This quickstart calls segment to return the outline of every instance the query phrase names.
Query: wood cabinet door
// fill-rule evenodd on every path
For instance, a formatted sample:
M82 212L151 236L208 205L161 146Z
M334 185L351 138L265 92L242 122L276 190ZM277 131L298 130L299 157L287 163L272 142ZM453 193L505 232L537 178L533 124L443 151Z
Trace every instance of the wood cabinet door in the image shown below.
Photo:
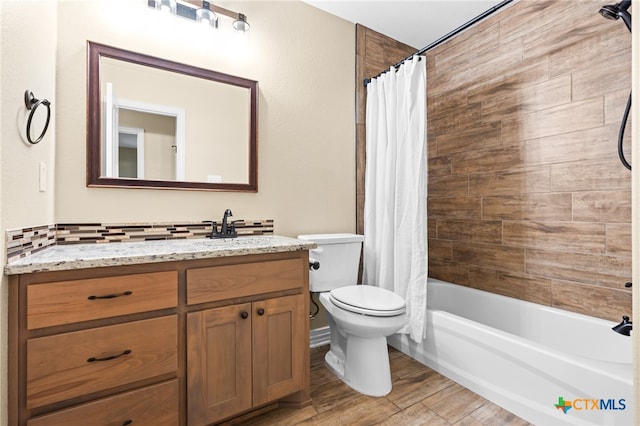
M303 386L303 380L305 365L305 346L309 340L303 335L305 329L304 324L308 319L304 310L306 295L294 295L256 302L252 303L253 330L253 402L255 406L275 400L301 390Z
M207 425L224 418L252 408L251 363L251 327L252 319L250 303L229 306L187 314L187 341L188 425L193 426Z

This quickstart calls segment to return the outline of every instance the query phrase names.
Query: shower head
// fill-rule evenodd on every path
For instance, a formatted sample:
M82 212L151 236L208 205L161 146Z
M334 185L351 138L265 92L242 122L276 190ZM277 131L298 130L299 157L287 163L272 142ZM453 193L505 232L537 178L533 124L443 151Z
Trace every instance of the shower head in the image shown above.
M628 316L623 316L623 321L611 329L617 333L627 336L631 336L630 335L632 328L632 322L630 321Z
M614 5L606 5L602 7L599 12L604 18L612 20L617 20L621 17L630 32L631 30L631 16L627 10L631 5L631 0L624 0Z

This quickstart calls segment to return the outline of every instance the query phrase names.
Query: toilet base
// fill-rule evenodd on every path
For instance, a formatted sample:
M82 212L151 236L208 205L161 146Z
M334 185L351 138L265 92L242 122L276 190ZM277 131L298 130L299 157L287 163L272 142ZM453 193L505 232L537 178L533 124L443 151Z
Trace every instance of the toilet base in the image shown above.
M331 350L325 354L325 363L328 369L335 375L344 381L344 364L343 360L339 359Z
M331 349L325 356L325 361L328 368L347 385L358 392L369 396L378 397L386 396L392 388L387 342L386 337L364 338L351 335L347 339L347 345L345 360L338 356Z

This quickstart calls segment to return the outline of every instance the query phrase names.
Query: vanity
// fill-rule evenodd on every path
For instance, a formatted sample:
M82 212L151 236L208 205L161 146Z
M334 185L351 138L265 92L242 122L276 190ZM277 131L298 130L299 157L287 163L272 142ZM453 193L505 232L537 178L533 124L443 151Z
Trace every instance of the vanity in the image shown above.
M98 425L208 425L259 413L277 406L303 407L311 403L309 387L308 250L316 246L300 240L272 235L215 240L205 239L96 244L57 245L6 266L5 272L9 277L9 424L23 426Z

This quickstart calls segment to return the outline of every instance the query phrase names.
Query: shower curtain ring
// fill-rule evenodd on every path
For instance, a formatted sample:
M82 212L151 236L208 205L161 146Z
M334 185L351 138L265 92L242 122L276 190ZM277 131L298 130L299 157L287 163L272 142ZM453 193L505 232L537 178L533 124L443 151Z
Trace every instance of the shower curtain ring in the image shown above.
M48 128L50 120L51 114L50 102L46 99L36 99L32 92L26 89L24 96L24 100L26 108L31 111L27 120L26 133L28 142L32 144L36 144L40 142L43 138ZM36 110L40 105L46 106L47 110L47 116L45 124L43 129L40 135L35 141L31 139L31 124L33 116Z

